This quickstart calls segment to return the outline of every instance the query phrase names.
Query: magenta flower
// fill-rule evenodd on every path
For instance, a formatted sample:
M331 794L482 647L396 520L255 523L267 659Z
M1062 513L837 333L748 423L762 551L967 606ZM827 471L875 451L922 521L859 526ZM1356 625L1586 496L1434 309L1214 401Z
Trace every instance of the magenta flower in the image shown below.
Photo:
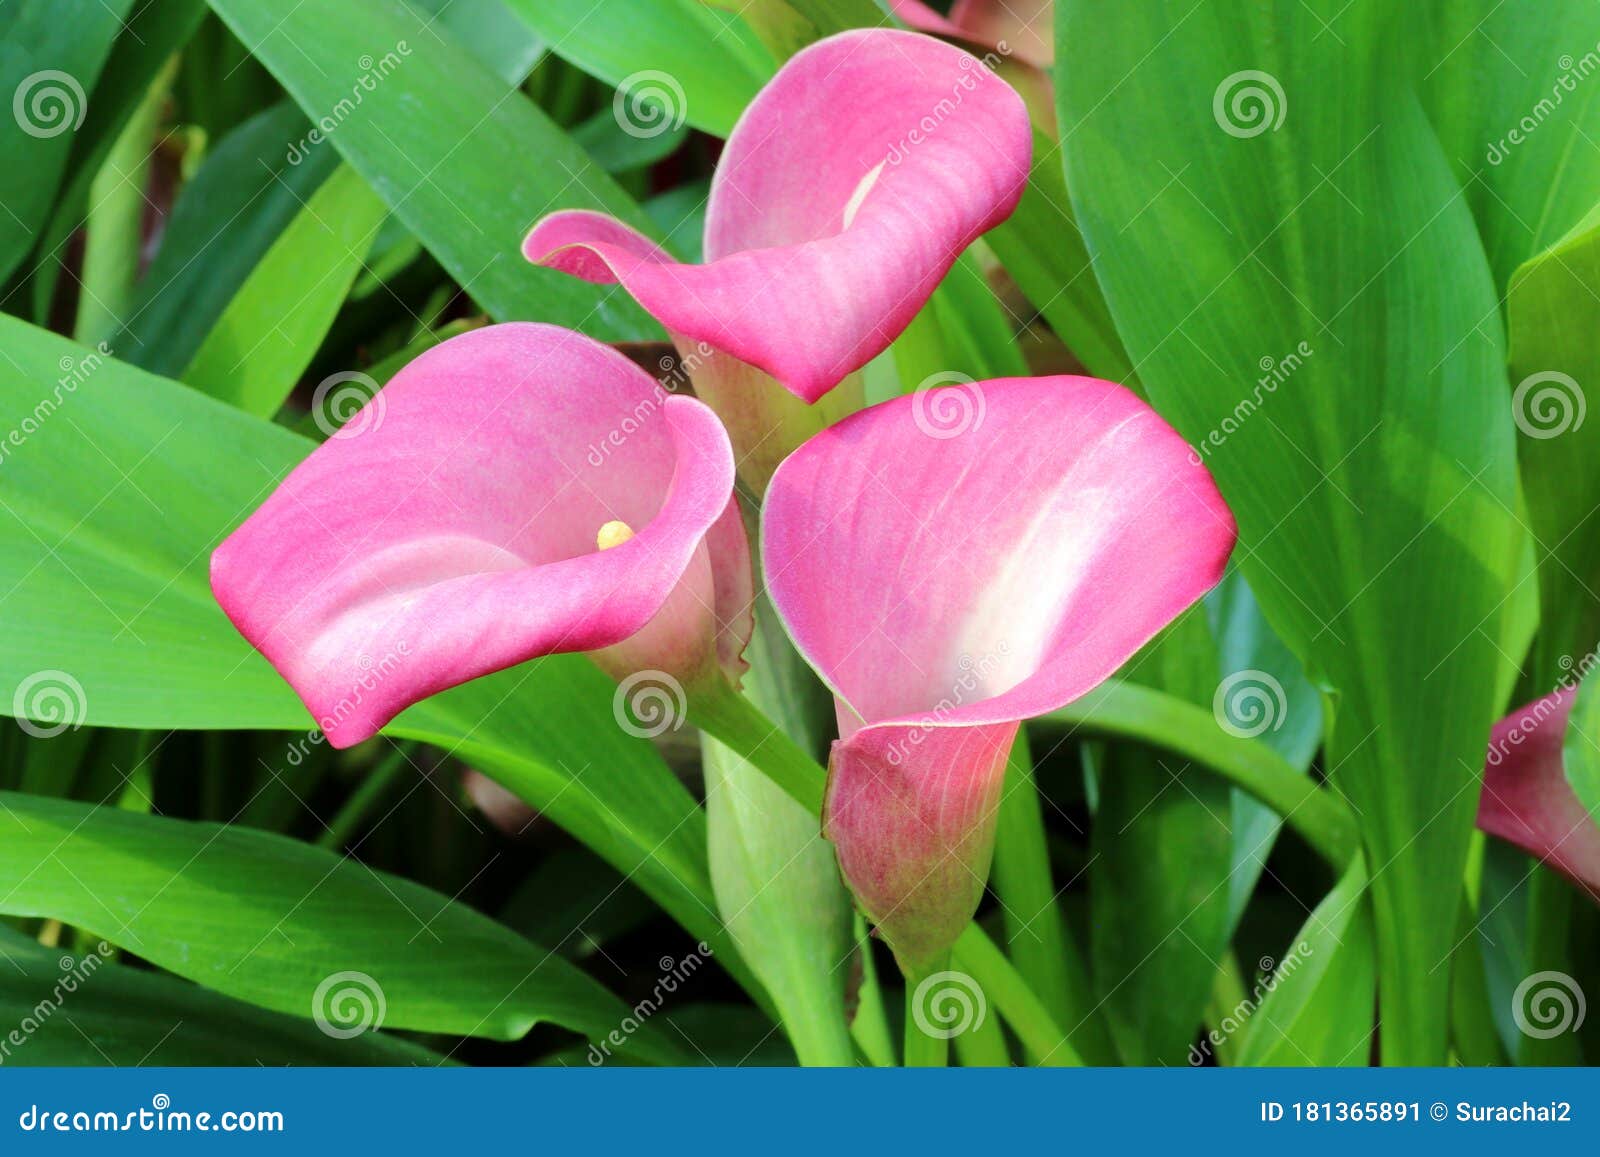
M775 606L801 651L835 692L842 739L832 748L824 825L857 900L910 970L924 968L951 944L977 908L987 876L1006 756L1021 720L1061 707L1109 676L1151 637L1219 580L1235 539L1235 523L1204 467L1192 462L1189 447L1152 409L1122 387L1085 377L988 381L897 399L856 414L817 436L779 467L769 491L762 528L764 570Z
M1517 845L1574 880L1600 901L1600 827L1566 780L1563 758L1563 746L1577 689L1573 686L1550 694L1503 718L1492 730L1477 818L1479 829Z
M402 709L440 690L538 656L585 650L615 676L650 668L690 686L724 672L736 681L751 628L751 569L747 538L734 499L732 450L716 415L694 399L671 396L624 356L581 335L546 325L506 324L465 333L427 352L404 368L348 425L308 457L212 556L212 590L232 622L298 692L332 744L342 748L373 735Z
M792 58L752 102L729 137L712 182L706 221L703 265L677 264L649 240L611 217L584 211L558 212L537 223L522 246L527 258L597 283L619 282L668 330L689 362L697 393L727 421L742 463L755 455L753 474L762 484L785 454L835 414L814 415L778 396L771 379L810 405L883 350L906 327L966 246L1013 212L1026 182L1032 147L1027 112L1016 93L966 52L929 37L892 29L850 31L812 45Z

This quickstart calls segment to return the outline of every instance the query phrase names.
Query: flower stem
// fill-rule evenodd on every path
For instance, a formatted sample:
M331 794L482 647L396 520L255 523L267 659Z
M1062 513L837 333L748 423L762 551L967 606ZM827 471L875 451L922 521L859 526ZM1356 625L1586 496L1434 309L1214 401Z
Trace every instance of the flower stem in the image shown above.
M938 998L936 974L946 971L950 955L945 952L923 968L905 971L904 1063L906 1067L944 1067L948 1064L949 1036L936 1031L940 1022L929 1019ZM970 1024L958 1027L971 1028Z
M698 690L690 699L690 718L693 723L760 770L814 814L821 815L826 774L816 761L797 745L752 702L719 679L710 690Z

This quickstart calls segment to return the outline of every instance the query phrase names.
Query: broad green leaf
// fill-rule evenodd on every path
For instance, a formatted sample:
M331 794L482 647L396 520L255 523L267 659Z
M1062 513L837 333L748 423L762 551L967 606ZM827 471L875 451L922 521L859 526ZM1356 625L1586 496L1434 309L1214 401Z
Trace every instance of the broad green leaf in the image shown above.
M512 1041L540 1022L551 1022L592 1037L604 1037L629 1013L620 1000L566 960L441 894L324 850L252 829L171 820L67 801L5 793L0 795L1 914L59 919L214 991L275 1011L322 1018L346 1031L354 1022ZM659 1061L673 1059L677 1052L648 1028L634 1040L641 1054Z
M0 1023L16 1028L24 1040L19 1046L0 1036L0 1063L9 1066L99 1066L436 1065L443 1059L427 1049L383 1032L367 1032L344 1038L328 1035L307 1019L266 1011L167 976L108 962L97 949L81 955L49 948L0 926Z
M1559 241L1595 204L1600 183L1600 109L1591 75L1600 68L1600 9L1588 0L1454 0L1450 3L1406 6L1417 27L1410 40L1427 108L1478 222L1497 286L1505 286L1519 264Z
M7 279L34 247L55 203L55 195L72 149L74 135L82 126L104 64L133 0L14 0L0 7L0 92L11 98L11 116L0 119L0 205L0 281Z
M1271 965L1271 978L1260 983L1249 1007L1240 1010L1240 1025L1247 1034L1238 1062L1240 1066L1366 1066L1369 1058L1373 1033L1374 969L1372 917L1366 898L1367 876L1364 861L1358 858L1312 913L1296 938Z
M0 445L6 486L0 492L0 615L9 639L0 656L0 710L26 711L30 696L67 703L78 723L119 727L281 729L305 733L284 748L284 763L321 740L308 713L270 667L237 635L211 597L206 574L210 552L313 446L299 435L12 319L0 317L0 409L27 416ZM612 682L582 656L556 656L490 676L421 703L391 724L390 734L432 742L494 776L602 855L714 950L717 960L756 992L715 915L706 860L703 812L647 742L627 736L614 723Z
M675 152L688 137L688 129L680 125L676 128L669 127L658 133L641 134L631 130L628 122L620 121L612 109L603 109L573 128L570 136L606 171L614 174L626 172L653 164Z
M218 142L179 197L164 228L161 243L144 276L122 331L109 342L117 356L158 374L177 376L189 365L210 330L249 275L338 164L338 157L325 145L311 149L292 162L290 150L309 130L309 124L292 104L284 102L254 116Z
M536 219L556 209L580 208L604 211L651 232L650 221L604 171L516 88L521 81L498 77L461 46L432 32L425 17L396 0L307 0L285 11L250 0L210 0L213 8L294 97L334 147L469 293L497 320L537 320L570 326L606 341L659 339L661 330L624 294L528 264L520 255L520 243Z
M1529 524L1535 544L1541 617L1534 675L1544 687L1565 676L1594 649L1600 630L1600 534L1600 418L1587 416L1588 400L1600 383L1600 352L1593 338L1600 314L1600 210L1597 205L1567 236L1517 269L1511 278L1507 299L1512 391L1507 405L1520 432L1519 451Z
M1376 0L1278 0L1244 9L1214 0L1198 3L1175 36L1166 7L1146 0L1114 9L1072 0L1058 8L1058 94L1073 203L1113 316L1153 403L1204 455L1240 525L1239 564L1274 628L1333 700L1325 751L1333 782L1360 811L1368 860L1384 866L1372 882L1380 967L1385 1060L1440 1064L1446 1055L1449 989L1434 969L1455 947L1455 882L1461 879L1499 671L1498 624L1517 563L1515 454L1493 280L1450 167L1395 61L1400 15Z
M512 11L507 0L406 0L410 6L426 14L434 31L446 34L470 52L496 74L507 80L519 82L526 78L545 53L545 45L532 29Z
M587 0L503 0L507 5L550 44L551 52L618 89L614 113L637 136L648 139L682 123L725 138L745 106L775 70L774 61L736 14L708 7L698 0L609 0L599 6Z
M1224 953L1231 931L1229 904L1233 843L1229 825L1231 788L1206 770L1164 752L1120 744L1108 750L1098 780L1099 800L1090 834L1092 864L1088 872L1091 909L1093 977L1119 1054L1127 1065L1176 1064L1192 1042L1212 990L1217 961ZM1209 703L1216 685L1217 658L1202 608L1195 607L1180 619L1130 667L1178 698Z
M184 371L183 380L202 391L258 416L269 417L280 407L315 354L364 261L375 234L387 214L387 206L348 165L341 165L315 192L249 274Z

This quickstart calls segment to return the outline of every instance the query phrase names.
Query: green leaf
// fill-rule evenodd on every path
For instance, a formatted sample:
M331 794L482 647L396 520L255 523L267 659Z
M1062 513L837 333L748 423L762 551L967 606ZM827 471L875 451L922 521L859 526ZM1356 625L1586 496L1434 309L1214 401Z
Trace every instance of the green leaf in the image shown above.
M1063 152L1059 145L1036 130L1034 136L1034 161L1025 192L1013 216L986 235L986 240L1024 295L1092 375L1133 385L1136 374L1091 266L1090 253L1074 213L1061 167Z
M1594 206L1600 181L1600 106L1591 74L1600 67L1600 11L1588 0L1457 0L1451 4L1406 6L1418 26L1411 37L1427 108L1478 222L1497 286L1505 286L1517 265L1557 242Z
M1203 453L1240 525L1239 563L1270 622L1333 701L1325 751L1333 781L1361 812L1368 859L1385 867L1371 882L1378 938L1386 1061L1441 1064L1447 1047L1448 989L1435 969L1455 945L1455 895L1465 862L1485 741L1496 710L1499 620L1517 563L1515 458L1493 281L1460 190L1394 55L1399 43L1394 9L1375 0L1278 0L1248 7L1204 0L1175 36L1166 6L1148 2L1104 7L1072 0L1058 8L1058 91L1070 190L1113 316L1153 403ZM1311 22L1325 22L1333 34L1309 35Z
M283 102L255 116L221 139L179 196L122 331L109 342L117 356L156 373L174 377L184 370L241 286L339 162L327 146L313 149L293 164L288 150L309 131L309 124L292 104Z
M1223 955L1231 932L1229 890L1233 843L1229 826L1231 789L1214 775L1166 753L1120 744L1107 751L1090 839L1092 866L1089 872L1093 974L1118 1051L1126 1064L1176 1063L1192 1042L1213 986L1217 959ZM1181 698L1209 702L1216 684L1217 658L1201 607L1186 613L1131 667Z
M374 237L388 209L350 166L340 166L316 191L249 274L184 371L183 379L200 390L258 416L268 417L277 411L313 358L356 277Z
M854 1061L845 1002L853 947L852 906L840 877L833 848L821 836L816 817L758 769L709 736L701 736L707 799L708 845L715 895L731 936L771 996L790 1041L803 1065L850 1066ZM761 603L750 651L744 691L792 738L813 752L824 748L833 699L818 683L790 644L769 604Z
M498 320L539 320L572 327L607 341L659 340L662 331L627 296L527 263L520 254L521 241L537 218L556 209L581 208L607 212L649 232L653 226L626 193L517 88L520 81L494 75L461 46L432 32L423 16L395 0L307 0L284 12L247 0L211 0L212 7L280 81L315 123L316 137L325 136L472 297Z
M1242 575L1235 569L1208 595L1205 604L1218 651L1222 678L1216 695L1228 698L1224 686L1238 692L1265 692L1261 705L1269 709L1259 719L1259 739L1302 773L1307 772L1321 742L1322 714L1320 692L1305 678L1301 664L1273 632ZM1232 792L1230 825L1233 841L1233 866L1229 876L1231 925L1236 928L1260 877L1282 821L1276 813L1241 789Z
M33 319L46 319L70 235L80 226L90 205L90 187L111 149L172 55L189 41L206 12L205 0L170 0L166 3L135 5L104 68L82 128L74 134L67 178L56 199L56 203L36 251L39 263L33 274Z
M0 653L0 710L19 708L12 692L35 675L40 690L62 689L79 723L120 727L283 729L306 733L294 744L320 744L312 719L289 688L232 628L211 597L207 577L209 553L311 448L311 442L279 427L10 318L0 317L0 404L7 413L30 415L16 429L19 442L0 440L6 484L0 498L0 607L9 640ZM612 713L613 684L582 656L555 656L483 678L417 705L390 725L389 734L432 742L494 776L609 860L715 951L716 959L757 993L715 914L706 859L704 813L648 743L622 733Z
M251 829L177 821L67 801L0 792L0 876L12 882L0 899L0 914L59 919L217 992L275 1011L323 1018L347 1030L356 1004L366 1028L377 1026L516 1040L540 1022L551 1022L595 1038L608 1034L629 1012L621 1001L567 961L443 895L327 851ZM677 1053L648 1031L630 1039L644 1056L670 1061ZM381 1023L366 1011L382 1008ZM340 992L354 1003L342 1007Z
M0 205L0 282L10 275L34 246L55 204L55 196L72 148L74 135L82 126L98 78L131 5L131 0L15 0L0 8L0 93L10 96L13 115L0 121Z
M1257 987L1265 994L1258 1007L1243 1010L1241 1021L1248 1034L1238 1062L1241 1066L1366 1066L1373 1034L1374 970L1372 918L1365 894L1368 882L1364 861L1358 858L1308 918L1296 939L1275 962L1271 979Z
M552 51L578 68L619 89L615 115L635 123L637 135L653 137L669 125L686 123L716 136L727 137L740 113L775 70L775 63L736 13L709 8L698 0L610 0L599 7L587 0L505 0L509 7L550 44Z
M0 1036L0 1063L10 1066L99 1066L400 1065L437 1065L444 1059L427 1049L379 1031L343 1038L328 1035L306 1019L269 1012L161 974L107 962L97 950L82 956L48 948L0 925L0 1023L16 1028L24 1039L20 1046Z
M1600 419L1587 418L1587 397L1600 382L1600 354L1592 337L1600 318L1600 210L1598 205L1566 237L1516 270L1508 294L1511 375L1516 384L1508 405L1520 430L1519 449L1528 519L1536 546L1541 616L1535 676L1545 686L1567 675L1575 663L1593 649L1600 626L1600 601L1593 592L1600 583L1600 537L1595 520L1600 500Z

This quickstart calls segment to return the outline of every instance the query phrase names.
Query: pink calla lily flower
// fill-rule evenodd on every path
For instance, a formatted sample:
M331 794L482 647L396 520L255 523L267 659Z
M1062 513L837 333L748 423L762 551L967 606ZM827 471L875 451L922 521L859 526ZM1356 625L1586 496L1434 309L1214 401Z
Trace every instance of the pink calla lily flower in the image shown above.
M621 354L576 333L545 325L505 324L464 333L426 352L399 372L351 422L310 455L212 555L213 593L236 627L296 689L334 747L348 746L373 735L402 709L440 690L541 655L587 651L614 676L655 669L691 686L705 678L738 678L751 628L752 560L733 490L732 450L716 415L695 399L672 396Z
M1136 396L1119 386L1086 377L986 381L900 398L863 411L819 434L779 467L768 494L762 529L764 571L774 603L798 648L835 692L841 735L831 754L824 827L859 903L909 969L928 967L953 942L977 908L986 881L1007 754L1021 720L1058 708L1091 689L1219 580L1236 538L1235 522L1208 474L1178 434Z
M1577 687L1568 687L1542 698L1503 718L1492 730L1477 818L1478 828L1526 850L1578 883L1595 899L1600 902L1600 821L1589 813L1565 777L1563 747Z
M985 47L1004 51L1037 68L1049 68L1054 64L1053 17L1054 0L955 0L947 17L921 0L888 0L890 13L910 27L925 32L964 39Z
M686 357L698 395L727 421L742 466L750 456L759 489L781 458L838 412L808 415L805 410L883 350L904 330L966 246L1012 213L1026 183L1033 148L1027 112L1016 93L967 52L925 35L873 28L843 33L811 45L791 59L748 107L731 134L713 177L706 219L703 265L678 264L640 233L611 218L588 211L560 211L538 222L523 243L527 258L596 283L619 282L666 328ZM773 380L806 405L784 405Z

